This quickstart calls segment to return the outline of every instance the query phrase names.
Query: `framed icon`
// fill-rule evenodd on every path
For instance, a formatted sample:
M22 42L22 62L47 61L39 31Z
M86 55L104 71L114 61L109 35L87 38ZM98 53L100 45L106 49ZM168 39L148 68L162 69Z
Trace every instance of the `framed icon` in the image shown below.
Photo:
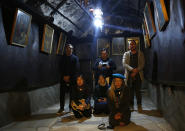
M118 38L113 38L112 41L112 55L123 55L125 51L125 38L123 37L116 37Z
M66 35L62 32L61 31L60 35L57 48L57 54L63 55L64 53L65 44L67 40L67 35Z
M126 42L126 48L128 52L129 48L129 41L133 40L137 43L136 44L137 49L140 49L140 38L138 37L127 37Z
M24 47L28 44L28 40L30 31L32 16L24 11L18 8L17 7L16 12L14 18L13 26L10 39L10 44L14 45L18 45L19 46Z
M101 38L97 40L97 56L100 56L101 55L101 51L104 47L106 49L108 54L110 55L110 40L109 40L105 38Z
M163 30L163 29L167 23L168 23L169 19L166 8L164 0L153 0L157 16L158 26L160 31Z
M152 12L150 7L150 3L148 2L147 1L145 7L144 12L144 16L146 23L147 30L149 34L149 38L151 39L155 36L156 32L156 29L153 17Z
M54 29L49 26L50 25L45 24L44 26L44 30L43 34L42 43L41 51L42 51L46 53L51 54L52 50L53 37L54 33Z

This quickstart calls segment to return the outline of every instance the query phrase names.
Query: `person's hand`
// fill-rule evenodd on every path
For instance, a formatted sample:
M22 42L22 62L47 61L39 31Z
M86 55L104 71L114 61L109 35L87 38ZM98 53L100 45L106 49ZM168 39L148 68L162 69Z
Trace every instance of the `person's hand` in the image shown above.
M122 114L118 112L119 113L115 114L114 119L117 120L121 119Z
M102 64L99 64L98 67L100 70L102 68Z
M102 99L98 99L98 102L102 102Z
M65 82L70 82L70 76L64 76L63 79Z
M107 98L103 98L103 102L107 102Z
M81 104L77 107L82 111L84 110L84 106Z
M139 71L137 68L134 68L132 71L132 72L137 74Z
M111 67L108 65L106 65L106 68L109 69Z
M135 77L137 73L133 73L135 72L131 73L131 77L134 78Z
M124 122L120 122L120 126L125 126L125 123Z

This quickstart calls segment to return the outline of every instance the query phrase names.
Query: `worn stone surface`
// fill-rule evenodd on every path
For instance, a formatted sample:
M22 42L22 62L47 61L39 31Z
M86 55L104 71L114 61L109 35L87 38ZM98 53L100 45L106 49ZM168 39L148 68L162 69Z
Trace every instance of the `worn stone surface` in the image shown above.
M43 88L35 90L28 92L19 92L1 93L0 96L0 126L6 125L16 119L25 119L25 116L28 116L32 114L35 114L35 118L41 117L53 117L53 114L51 114L57 110L50 108L46 108L59 102L59 84L52 86L51 87ZM32 121L18 123L21 128L26 127L34 126L35 127L43 125L44 126L48 126L48 125L50 122L50 120L42 120L38 121L39 123ZM38 114L38 111L43 112L47 112L47 115L45 116L39 115L37 114L36 116L36 111ZM45 109L44 111L41 109Z
M85 118L77 119L74 116L72 112L66 114L62 116L56 116L56 114L55 114L59 108L58 104L55 105L41 110L34 115L30 118L26 120L22 121L16 122L5 129L5 131L13 131L12 129L17 129L15 130L14 131L18 131L18 129L20 129L19 131L22 131L22 129L28 129L36 131L88 131L98 131L100 130L96 127L100 124L104 122L107 127L108 123L108 116L104 115L105 114L93 116L89 119ZM133 107L136 109L132 112L131 117L131 122L128 126L122 127L119 126L114 129L116 131L124 131L122 130L129 131L174 131L171 127L166 121L161 114L150 100L146 93L142 95L144 95L143 100L143 111L139 113L137 110L137 106ZM69 112L68 105L69 99L66 99L65 112ZM93 104L93 101L90 102Z
M183 101L185 98L185 90L181 88L181 89L178 87L173 87L172 91L170 87L159 85L152 85L151 83L147 83L149 88L148 87L148 91L152 100L155 104L159 110L161 110L165 118L177 131L181 131L185 130L185 123L184 125L185 117L185 102ZM162 124L165 124L162 122L157 124L162 128L164 128Z

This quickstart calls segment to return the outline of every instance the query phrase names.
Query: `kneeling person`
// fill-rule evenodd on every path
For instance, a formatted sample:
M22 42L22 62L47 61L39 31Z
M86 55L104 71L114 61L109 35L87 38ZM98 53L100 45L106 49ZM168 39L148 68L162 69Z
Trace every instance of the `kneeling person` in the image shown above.
M100 75L98 80L98 84L95 89L94 94L94 114L106 113L107 114L109 113L107 101L107 93L109 86L106 81L104 76L102 75Z
M114 129L113 128L116 126L124 126L128 124L129 124L130 120L131 110L130 112L129 105L129 89L125 86L124 81L125 77L123 75L119 74L113 74L113 81L110 88L108 92L108 103L110 111L109 120L109 124L108 128Z
M85 86L85 84L84 79L82 75L78 75L80 76L77 76L76 82L76 86L72 89L72 97L71 106L74 114L76 118L80 118L84 116L87 117L91 117L91 113L92 113L91 109L89 93L87 86Z

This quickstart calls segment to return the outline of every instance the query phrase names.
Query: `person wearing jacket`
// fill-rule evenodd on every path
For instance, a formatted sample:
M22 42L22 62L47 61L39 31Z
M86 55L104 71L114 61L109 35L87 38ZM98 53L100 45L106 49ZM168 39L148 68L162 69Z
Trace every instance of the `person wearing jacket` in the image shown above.
M129 90L127 86L126 87L124 81L125 77L121 74L113 74L113 80L111 86L108 91L108 103L110 112L109 117L109 126L106 127L113 130L115 126L125 126L129 124L130 123L130 119L131 113L129 106L130 99L129 94Z
M85 117L91 117L92 109L91 111L90 98L89 90L87 86L86 84L85 86L85 82L84 79L82 75L78 75L76 79L76 86L72 88L72 92L71 105L73 112L76 118L80 118L84 116Z
M109 86L106 81L104 76L103 75L99 75L98 84L99 85L96 85L94 93L94 112L92 113L96 114L100 114L103 113L107 114L109 113L107 101L107 92L109 88Z
M130 91L130 104L131 104L130 106L133 111L134 108L134 93L136 93L136 97L137 101L138 111L141 111L142 109L141 92L140 92L142 80L144 79L143 70L145 62L144 56L142 52L142 51L137 50L136 46L136 42L134 40L130 40L132 41L129 41L129 48L130 50L124 53L122 61L123 65L123 66L125 69L125 75L126 77L125 82L128 87L129 87Z
M107 80L108 84L110 84L112 80L112 76L113 70L116 70L116 65L112 59L108 57L108 54L106 49L104 47L101 51L101 57L96 59L93 69L95 72L95 80L97 85L98 79L100 74L103 74L108 81Z

